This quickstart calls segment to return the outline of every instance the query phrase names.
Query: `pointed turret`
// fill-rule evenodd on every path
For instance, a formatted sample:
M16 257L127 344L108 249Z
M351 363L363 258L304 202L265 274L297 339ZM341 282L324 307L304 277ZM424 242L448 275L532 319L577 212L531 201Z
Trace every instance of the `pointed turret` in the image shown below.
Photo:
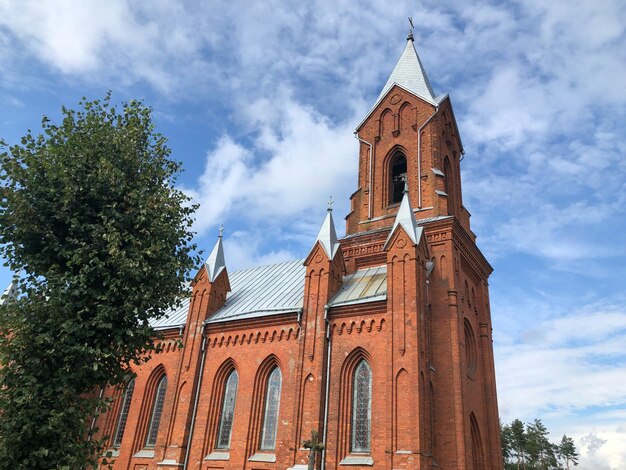
M217 277L225 268L225 260L222 240L223 236L223 227L224 226L220 227L218 239L212 251L206 261L205 264L209 282L214 282Z
M386 248L395 231L398 226L401 226L409 236L415 245L417 245L422 235L423 228L418 225L414 216L414 214L410 204L408 190L408 186L405 181L405 187L402 200L390 233L385 243L385 248Z
M332 215L332 198L329 202L329 206L327 210L327 215L317 236L316 241L319 241L330 260L334 259L335 256L340 247L337 237L334 223Z
M395 67L382 90L377 101L380 101L387 92L396 84L423 99L433 104L437 103L437 99L414 46L414 40L411 32L407 39L406 46Z
M14 278L6 289L0 297L0 305L4 305L9 299L15 298L17 291L17 280Z

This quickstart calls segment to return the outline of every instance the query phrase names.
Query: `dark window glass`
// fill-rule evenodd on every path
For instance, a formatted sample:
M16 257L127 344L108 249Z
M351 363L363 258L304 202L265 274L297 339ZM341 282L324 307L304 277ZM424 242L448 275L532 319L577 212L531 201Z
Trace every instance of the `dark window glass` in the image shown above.
M161 416L164 404L167 386L167 377L163 376L157 387L152 412L145 445L147 447L154 447L156 444Z
M391 167L391 198L390 203L396 203L401 202L403 195L407 173L407 162L405 157L402 153L398 153L393 156Z
M130 406L134 389L135 380L133 378L128 384L124 393L121 405L118 419L113 441L113 448L120 448L128 416Z
M218 431L216 447L218 449L229 449L230 445L235 405L238 383L238 374L234 369L229 375L225 385L224 392L221 416Z
M362 360L356 368L354 373L353 382L352 421L351 452L370 452L371 420L371 369L366 361Z
M260 450L274 450L276 446L276 434L277 430L279 406L281 390L282 379L280 370L276 367L271 373L268 379L263 423Z

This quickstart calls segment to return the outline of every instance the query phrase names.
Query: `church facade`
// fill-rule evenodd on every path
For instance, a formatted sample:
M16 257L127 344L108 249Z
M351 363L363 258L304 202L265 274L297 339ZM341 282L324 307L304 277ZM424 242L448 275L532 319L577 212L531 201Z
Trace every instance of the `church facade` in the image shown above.
M136 377L123 389L109 389L104 392L115 400L110 412L97 420L101 432L108 437L114 469L252 469L306 469L311 458L315 469L502 469L489 300L488 279L492 269L476 245L469 214L462 202L460 165L464 152L449 96L435 96L410 37L377 102L354 132L359 142L358 187L351 197L351 210L346 219L346 235L339 240L330 208L306 259L229 272L221 235L207 260L193 280L191 297L176 311L153 325L162 332L162 352L135 369Z

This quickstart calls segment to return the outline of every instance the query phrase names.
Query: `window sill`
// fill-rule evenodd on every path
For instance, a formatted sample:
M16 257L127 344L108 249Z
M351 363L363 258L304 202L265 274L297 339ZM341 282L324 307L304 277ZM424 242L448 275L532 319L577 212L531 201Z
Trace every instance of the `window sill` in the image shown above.
M230 456L229 452L221 451L213 451L204 458L205 461L220 460L229 460Z
M119 457L120 454L119 449L113 448L106 450L103 455L103 457L108 458L115 458Z
M362 465L373 466L373 458L369 455L349 455L342 460L338 465Z
M154 458L154 450L150 449L144 449L140 451L133 455L134 458Z
M247 460L255 462L267 462L272 463L276 462L276 458L275 454L271 453L257 453L253 455Z
M157 463L157 466L170 466L183 467L183 464L179 463L174 460L164 460L161 462Z

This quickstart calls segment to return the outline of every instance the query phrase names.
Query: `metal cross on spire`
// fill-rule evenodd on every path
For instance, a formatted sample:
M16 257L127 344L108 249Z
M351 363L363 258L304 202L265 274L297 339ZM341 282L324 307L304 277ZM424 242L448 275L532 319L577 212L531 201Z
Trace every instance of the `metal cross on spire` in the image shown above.
M327 206L328 204L327 210L328 212L332 212L333 209L332 206L334 203L333 197L331 196L330 196L328 201L327 202Z
M224 227L223 224L220 224L219 233L218 237L220 238L224 237L223 236Z
M408 20L410 24L409 32L408 35L407 40L409 40L413 41L413 31L414 27L412 19L412 17L408 17Z

